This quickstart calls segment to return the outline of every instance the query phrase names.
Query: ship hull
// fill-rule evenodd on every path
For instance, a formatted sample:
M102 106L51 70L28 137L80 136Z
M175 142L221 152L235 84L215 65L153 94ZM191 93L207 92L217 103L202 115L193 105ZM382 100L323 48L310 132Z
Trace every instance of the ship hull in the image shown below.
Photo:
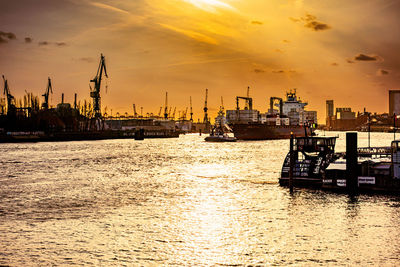
M244 124L232 124L231 126L235 137L240 140L259 140L282 139L289 139L292 132L295 137L304 137L307 130L307 135L312 135L309 129L302 126L298 126L294 125L290 126L278 126L270 125L259 123L248 124L242 123Z

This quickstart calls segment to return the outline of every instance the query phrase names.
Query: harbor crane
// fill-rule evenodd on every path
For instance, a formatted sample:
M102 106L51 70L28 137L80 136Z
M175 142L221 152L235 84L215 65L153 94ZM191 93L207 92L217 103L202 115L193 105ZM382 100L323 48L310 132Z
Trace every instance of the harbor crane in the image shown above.
M245 109L252 110L253 105L252 98L248 97L243 97L237 96L236 99L236 108L237 110L241 109L239 107L239 99L244 99L246 101L246 105Z
M247 90L247 95L246 95L249 100L250 96L250 88L248 85ZM246 101L246 108L249 109L250 109L249 105L249 101Z
M283 102L282 98L276 97L270 97L270 112L272 115L274 108L273 110L274 101L277 100L279 101L279 114L281 118L283 114Z
M7 102L7 115L15 114L16 110L15 101L15 99L13 95L11 95L8 84L8 82L5 78L4 75L2 75L4 83L4 95L6 96Z
M91 89L90 95L93 99L93 110L95 118L101 118L100 99L101 99L100 94L101 82L103 74L103 70L104 71L104 75L108 78L107 72L106 70L105 59L102 53L101 56L100 61L96 76L91 80L89 81L94 83L94 85L93 89Z
M175 106L172 116L172 120L176 119L175 118L176 111L176 107Z
M161 106L158 113L158 117L162 116L161 115L162 110L162 106Z
M50 77L48 77L48 82L47 87L45 92L42 96L44 97L44 103L42 103L42 108L46 110L49 108L49 94L52 93L53 93L51 81Z
M183 119L184 120L186 120L187 116L188 107L187 106L184 112Z
M190 95L190 121L193 122L193 115L192 102L192 98Z
M209 123L208 112L207 102L208 96L208 89L206 89L205 102L203 110L204 110L204 116L203 123L209 124L207 123Z
M168 119L170 111L168 113L168 92L166 92L165 105L164 115L164 119Z
M136 109L136 107L134 103L133 106L134 118L137 118L138 116Z

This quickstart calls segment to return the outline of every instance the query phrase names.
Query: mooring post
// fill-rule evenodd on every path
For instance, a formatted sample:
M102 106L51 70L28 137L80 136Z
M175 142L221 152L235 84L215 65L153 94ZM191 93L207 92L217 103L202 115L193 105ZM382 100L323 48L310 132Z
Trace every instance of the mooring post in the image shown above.
M295 165L294 148L293 150L294 140L293 133L291 133L290 140L290 152L289 156L290 160L289 177L289 184L290 192L293 193L293 174Z
M393 117L393 133L394 137L393 135L394 139L393 140L397 139L396 138L396 115L394 112Z
M349 193L355 193L358 189L358 163L357 140L357 133L355 132L350 132L346 133L346 187Z

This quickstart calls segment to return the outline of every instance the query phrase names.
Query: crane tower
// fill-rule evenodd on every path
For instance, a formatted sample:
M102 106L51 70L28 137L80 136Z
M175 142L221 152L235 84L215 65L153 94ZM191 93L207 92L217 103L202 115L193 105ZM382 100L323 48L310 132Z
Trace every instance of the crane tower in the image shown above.
M93 99L93 110L95 118L101 118L100 99L101 99L100 94L101 82L103 74L103 70L104 71L104 75L108 78L107 72L106 70L105 59L102 53L101 56L100 61L96 76L91 80L89 81L95 84L94 85L94 86L90 93L90 97L94 98Z

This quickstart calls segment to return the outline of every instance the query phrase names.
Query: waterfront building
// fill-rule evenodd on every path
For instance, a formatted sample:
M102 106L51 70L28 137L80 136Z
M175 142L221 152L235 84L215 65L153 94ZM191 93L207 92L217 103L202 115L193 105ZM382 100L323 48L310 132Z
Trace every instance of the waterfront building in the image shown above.
M392 114L400 114L400 90L389 90L389 115L392 116L394 115Z

